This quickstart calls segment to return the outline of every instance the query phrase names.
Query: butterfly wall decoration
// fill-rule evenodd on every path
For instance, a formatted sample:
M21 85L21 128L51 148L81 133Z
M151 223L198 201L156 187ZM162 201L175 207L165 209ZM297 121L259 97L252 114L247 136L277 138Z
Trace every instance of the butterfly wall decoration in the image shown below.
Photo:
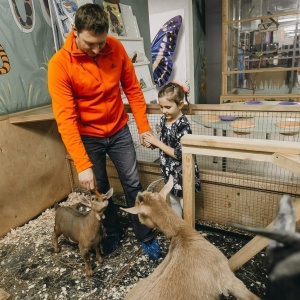
M173 64L172 57L176 48L177 41L182 22L182 18L179 14L166 22L158 32L151 44L152 59L153 75L155 84L160 87L166 84L172 72Z

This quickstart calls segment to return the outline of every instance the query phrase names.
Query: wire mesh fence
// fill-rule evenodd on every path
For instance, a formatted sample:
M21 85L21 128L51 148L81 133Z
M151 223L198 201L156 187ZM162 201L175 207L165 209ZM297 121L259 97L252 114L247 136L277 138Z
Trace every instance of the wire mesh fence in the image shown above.
M300 192L299 177L286 169L265 161L253 161L246 159L234 159L226 157L220 157L197 155L196 159L199 167L202 184L202 191L196 195L196 218L217 223L228 223L232 222L255 226L266 226L271 222L276 214L279 200L282 194L289 193L295 198L299 198ZM193 105L192 109L184 111L191 123L193 134L209 136L223 136L229 138L242 138L248 141L252 139L270 140L292 142L299 142L300 120L300 109L281 109L277 106L259 109L246 107L239 104L227 108L226 105L207 105L207 110L205 105ZM132 115L130 114L129 126L136 146L136 150L139 163L154 163L159 169L159 156L158 149L151 150L140 146L136 126ZM155 134L160 135L159 122L162 114L157 110L153 113L149 113L148 118Z

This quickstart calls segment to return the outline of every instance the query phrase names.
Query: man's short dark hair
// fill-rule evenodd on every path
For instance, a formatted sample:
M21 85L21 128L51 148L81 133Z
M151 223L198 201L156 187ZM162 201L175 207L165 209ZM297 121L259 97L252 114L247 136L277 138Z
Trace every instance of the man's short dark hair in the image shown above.
M105 32L108 32L109 24L107 15L103 8L97 4L93 4L89 3L79 7L76 13L75 18L75 25L76 29L79 33L85 30L93 32L97 34L101 34Z

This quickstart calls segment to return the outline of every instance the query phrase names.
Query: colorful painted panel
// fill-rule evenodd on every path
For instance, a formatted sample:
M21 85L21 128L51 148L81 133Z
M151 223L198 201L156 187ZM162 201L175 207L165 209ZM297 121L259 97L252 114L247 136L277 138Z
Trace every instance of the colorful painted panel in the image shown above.
M44 0L35 1L31 0L10 0L6 1L0 1L0 99L0 116L12 113L50 104L51 102L47 87L47 65L49 60L54 53L54 45L48 1Z

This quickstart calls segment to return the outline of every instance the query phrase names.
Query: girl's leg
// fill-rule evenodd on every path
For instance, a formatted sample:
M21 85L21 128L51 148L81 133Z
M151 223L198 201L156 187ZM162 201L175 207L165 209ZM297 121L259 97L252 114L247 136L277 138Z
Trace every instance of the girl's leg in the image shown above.
M170 196L170 201L172 209L182 218L183 215L181 203L181 198L173 195L172 194L168 195Z

